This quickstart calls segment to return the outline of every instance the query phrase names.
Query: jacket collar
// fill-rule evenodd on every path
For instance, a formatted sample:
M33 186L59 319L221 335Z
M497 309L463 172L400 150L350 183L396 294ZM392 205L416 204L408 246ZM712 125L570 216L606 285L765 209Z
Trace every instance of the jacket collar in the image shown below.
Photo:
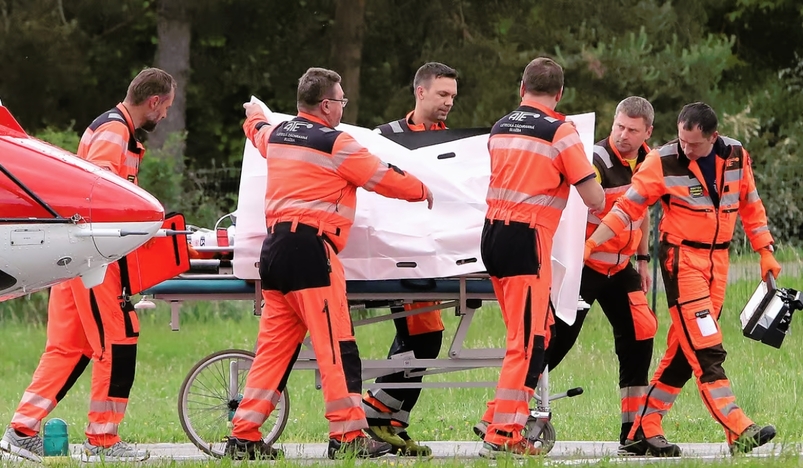
M563 121L567 120L565 114L562 114L546 107L534 101L526 100L522 100L520 105L523 106L534 108L553 118Z

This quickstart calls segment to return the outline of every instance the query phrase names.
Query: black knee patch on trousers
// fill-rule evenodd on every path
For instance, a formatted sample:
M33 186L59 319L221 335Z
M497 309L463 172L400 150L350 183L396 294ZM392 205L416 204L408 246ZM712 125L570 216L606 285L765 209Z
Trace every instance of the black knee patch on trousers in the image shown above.
M534 389L538 382L539 378L544 366L543 366L545 354L545 337L536 335L534 338L532 354L525 382L526 387Z
M670 363L663 371L659 379L660 382L669 386L677 388L681 388L692 378L692 369L681 349L678 349L677 352L670 362Z
M111 352L112 364L108 396L116 398L128 398L134 381L136 366L137 344L111 344Z
M715 346L696 351L696 357L703 371L700 381L703 383L709 383L719 380L723 380L727 378L724 370L722 366L726 358L727 353L722 345L720 344Z
M281 380L280 381L277 389L280 393L284 391L292 369L299 355L302 346L303 345L299 344L296 349L287 367L284 372Z
M345 376L347 388L348 392L358 394L362 393L361 362L356 341L340 341L339 343L343 372Z
M56 396L56 402L61 401L72 387L80 376L81 376L91 359L89 356L82 355L76 364L62 387L58 392Z

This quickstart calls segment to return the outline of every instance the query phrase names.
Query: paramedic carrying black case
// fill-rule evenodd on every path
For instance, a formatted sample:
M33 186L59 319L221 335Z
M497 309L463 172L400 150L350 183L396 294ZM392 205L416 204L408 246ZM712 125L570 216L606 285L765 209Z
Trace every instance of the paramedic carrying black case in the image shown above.
M800 292L789 288L777 288L774 278L770 272L765 281L761 282L740 314L741 323L744 336L779 349L785 337L789 333L793 312L803 309L803 298Z

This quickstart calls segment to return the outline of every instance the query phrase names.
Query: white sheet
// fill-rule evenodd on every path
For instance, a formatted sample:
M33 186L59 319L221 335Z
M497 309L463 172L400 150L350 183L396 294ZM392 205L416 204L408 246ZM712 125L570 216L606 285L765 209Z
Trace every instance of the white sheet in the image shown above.
M480 239L486 206L485 199L490 173L487 146L487 134L411 151L366 128L343 124L337 128L348 133L382 159L414 174L432 190L435 202L432 210L427 210L425 202L413 203L386 198L359 188L357 195L357 211L347 247L339 254L348 280L367 280L446 277L485 271L480 254ZM242 279L258 279L257 264L262 241L266 233L264 214L264 197L267 167L265 161L246 138L237 211L234 274ZM553 298L558 316L569 324L574 322L577 309L587 209L573 188L554 240L552 256L553 268ZM590 161L592 154L595 115L588 113L568 117L577 127ZM272 125L294 117L286 114L273 113L260 100L251 98L262 106ZM416 268L398 268L398 262L415 262ZM457 157L439 160L436 156L453 151Z

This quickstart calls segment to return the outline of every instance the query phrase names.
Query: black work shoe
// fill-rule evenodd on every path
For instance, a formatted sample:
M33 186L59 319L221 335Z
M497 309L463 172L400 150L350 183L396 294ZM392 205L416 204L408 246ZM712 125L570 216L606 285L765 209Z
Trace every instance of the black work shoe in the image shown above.
M755 448L764 445L776 436L776 430L774 426L770 425L760 427L756 424L752 424L746 428L744 432L729 446L731 454L742 453L747 453L751 451Z
M345 458L375 458L386 454L391 451L392 447L390 444L373 440L365 436L360 436L349 442L342 442L330 437L327 450L327 454L330 459Z
M639 439L639 441L627 440L626 438L625 443L619 445L618 452L618 456L647 456L647 447L645 443Z
M656 457L680 457L682 452L679 446L668 442L664 435L659 435L646 438L641 427L639 427L635 435L635 440L628 439L623 447L630 453L634 455L648 455ZM638 453L643 451L645 453Z
M284 454L282 450L276 449L262 440L256 441L249 441L232 437L228 437L225 449L225 455L235 460L275 460L279 458L283 458Z
M489 422L482 420L473 426L473 432L482 440L484 440L488 428L490 424Z
M479 452L480 457L493 459L497 458L501 455L508 455L516 458L536 456L542 455L542 451L540 447L535 447L533 443L526 438L522 438L518 442L514 443L510 441L503 444L496 444L484 442Z

